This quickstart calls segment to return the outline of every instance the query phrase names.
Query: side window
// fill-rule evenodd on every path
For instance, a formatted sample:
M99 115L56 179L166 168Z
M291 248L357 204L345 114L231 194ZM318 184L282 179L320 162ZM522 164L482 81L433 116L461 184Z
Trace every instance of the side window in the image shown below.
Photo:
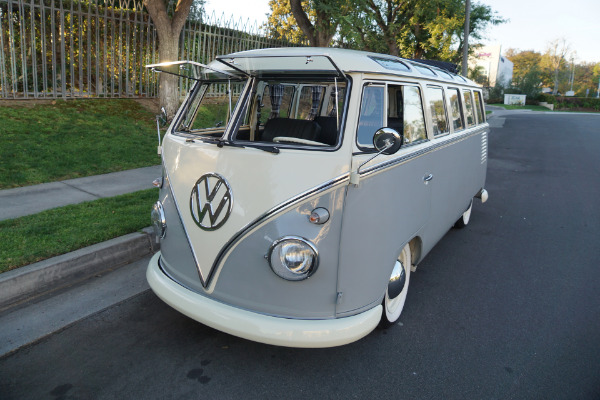
M405 143L413 143L418 141L427 139L421 95L419 88L414 86L403 86L403 108L404 116L403 118Z
M341 112L343 108L346 91L345 84L338 84L338 90L336 95L335 87L330 90L330 97L327 105L327 109L326 116L332 117L336 116L336 113ZM337 99L337 105L336 102L336 97Z
M384 86L364 86L357 133L357 143L362 147L372 147L374 133L379 129L384 127Z
M447 121L444 100L443 89L438 87L427 87L427 99L432 118L433 125L433 132L435 136L443 134L450 132Z
M314 120L317 117L320 111L326 89L322 86L303 86L300 92L300 97L296 119Z
M281 117L282 118L289 117L289 113L292 99L294 94L295 86L276 84L270 84L265 87L262 96L262 104L260 118L260 123L265 124L268 119Z
M449 97L451 114L452 118L452 122L454 131L458 131L464 129L464 126L462 113L462 109L460 101L460 94L458 89L449 89Z
M481 93L476 91L474 93L475 107L478 123L481 123L480 124L485 122L484 117L483 107L483 102L481 98Z
M473 107L471 95L471 91L469 90L464 90L463 93L464 100L466 113L466 117L467 127L471 127L475 124Z
M413 86L388 85L388 115L387 126L396 130L404 135L404 143L407 144L426 139L427 137L420 91L419 87Z

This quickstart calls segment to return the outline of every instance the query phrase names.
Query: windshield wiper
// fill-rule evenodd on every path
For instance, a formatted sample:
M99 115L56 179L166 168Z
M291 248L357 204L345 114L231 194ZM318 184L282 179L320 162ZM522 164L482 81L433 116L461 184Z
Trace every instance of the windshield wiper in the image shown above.
M242 144L234 142L227 140L219 139L217 145L218 147L222 147L225 145L236 147L240 147L244 148L247 147L259 149L268 152L275 154L279 154L280 150L278 147L266 145L260 145L252 143L246 143Z

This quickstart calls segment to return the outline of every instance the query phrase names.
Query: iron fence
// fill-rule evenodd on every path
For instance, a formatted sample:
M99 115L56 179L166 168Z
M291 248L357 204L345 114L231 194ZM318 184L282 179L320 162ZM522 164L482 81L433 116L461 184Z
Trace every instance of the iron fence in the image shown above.
M0 98L7 99L62 98L86 97L155 97L158 93L157 75L143 67L159 60L156 29L139 0L0 0ZM213 15L195 20L188 20L181 33L180 40L180 58L206 63L217 55L254 48L289 46L287 42L266 38L260 26L239 20ZM183 81L182 90L187 90Z

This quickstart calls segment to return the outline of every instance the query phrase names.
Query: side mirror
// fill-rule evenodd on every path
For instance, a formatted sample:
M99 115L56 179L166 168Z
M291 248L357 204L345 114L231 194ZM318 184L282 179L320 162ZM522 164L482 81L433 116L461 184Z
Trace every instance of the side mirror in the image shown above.
M403 135L399 133L395 130L391 128L380 128L375 134L373 138L373 144L377 151L382 154L390 155L396 153L400 149L402 145L404 140Z
M157 120L161 127L164 127L166 124L168 120L168 118L166 110L164 107L161 107L160 114L159 114L156 116Z
M397 152L403 144L403 135L391 128L381 128L374 134L373 141L373 145L378 152L359 166L356 171L352 171L350 175L350 183L358 187L360 180L360 172L361 168L381 154L391 155Z

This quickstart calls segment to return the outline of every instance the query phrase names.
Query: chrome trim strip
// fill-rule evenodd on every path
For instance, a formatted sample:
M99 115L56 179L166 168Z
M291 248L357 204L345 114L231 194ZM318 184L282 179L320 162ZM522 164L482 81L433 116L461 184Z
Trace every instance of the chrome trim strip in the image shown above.
M381 170L390 168L426 154L451 145L479 134L486 131L484 128L482 132L482 127L477 127L475 128L468 129L461 133L443 137L441 141L433 143L425 148L409 153L393 159L382 162L365 169L358 174L362 177L369 175Z
M308 190L272 208L238 231L223 247L218 254L213 263L207 282L210 282L214 272L216 271L226 253L236 245L247 233L255 228L274 215L285 209L295 205L307 198L321 193L336 186L344 184L349 180L349 172L314 188Z

